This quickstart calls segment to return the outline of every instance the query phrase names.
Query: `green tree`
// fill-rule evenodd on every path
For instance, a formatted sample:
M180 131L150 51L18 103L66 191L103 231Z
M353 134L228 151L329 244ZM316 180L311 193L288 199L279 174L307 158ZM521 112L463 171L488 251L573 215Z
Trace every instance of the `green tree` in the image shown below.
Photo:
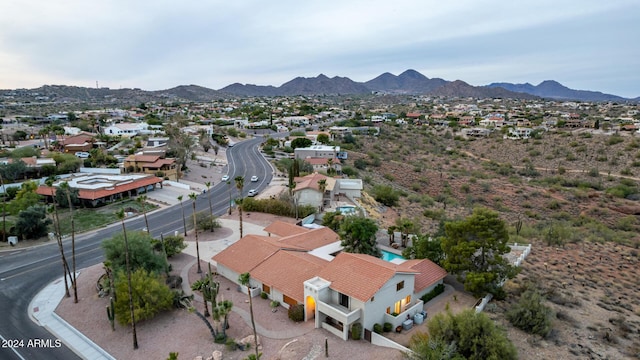
M322 225L328 227L334 231L338 231L345 217L339 210L338 211L332 212L326 212L323 217L322 220Z
M160 253L165 252L167 257L171 257L180 253L188 246L184 242L184 237L179 235L175 236L173 235L163 237L162 240L153 239L152 242L153 248L156 252Z
M312 145L312 141L311 140L304 137L300 137L302 138L298 138L294 139L291 143L291 147L294 149L299 148L306 148L311 146Z
M444 258L444 253L442 249L440 238L432 238L426 234L420 234L413 238L413 245L403 250L402 255L404 258L411 259L428 259L439 265L441 264Z
M319 135L318 133L317 140L318 142L324 145L326 145L330 143L330 139L328 135L324 133L320 133Z
M68 187L68 188L62 186L62 184L66 184L66 182L62 183L61 182L61 186L57 187L55 191L55 200L60 208L69 208L69 202L69 196L73 205L79 205L79 189L75 188Z
M14 216L27 209L38 204L41 197L36 193L37 185L34 181L28 181L23 183L22 182L20 189L16 194L15 198L8 204L7 208L8 212Z
M47 229L51 221L46 215L46 209L42 206L35 205L21 211L18 215L15 225L16 232L24 239L35 239L43 236L47 234Z
M368 218L356 216L346 216L340 227L339 233L341 240L341 244L346 252L373 255L371 256L380 257L381 253L377 246L376 235L378 227L374 221Z
M132 272L131 277L131 287L134 313L134 319L138 321L149 319L164 310L170 309L173 303L173 295L170 289L159 275L140 268ZM115 312L118 322L123 325L132 323L132 319L130 310L128 297L122 296L116 296L115 307ZM115 286L117 294L125 294L128 290L128 286L126 272L119 271L116 277Z
M414 353L404 355L410 359L439 359L504 360L517 359L517 350L507 337L504 331L498 327L483 313L476 313L474 309L468 309L455 315L450 312L440 313L434 316L428 323L429 336L424 335L413 337L410 347ZM431 342L431 346L425 346L424 342ZM438 357L442 354L446 354L446 357Z
M182 131L182 128L188 125L187 119L182 116L173 116L164 127L165 132L169 138L168 146L170 150L169 154L176 158L176 163L178 167L177 178L179 181L182 171L186 169L186 162L191 156L195 147L196 143L195 139L189 134Z
M153 239L148 233L141 231L131 231L126 233L127 237L125 245L125 238L124 233L114 235L112 238L103 241L102 246L105 252L105 257L110 263L114 271L125 269L127 261L132 270L143 268L150 272L162 273L167 266L164 256L155 252L152 245ZM128 249L128 254L123 250Z
M260 358L258 351L258 341L253 310L252 303L251 289L250 280L250 272L240 274L238 280L240 284L246 286L249 299L251 321L254 337L255 346L254 347L256 360Z
M540 293L533 289L528 289L521 295L517 304L513 305L506 313L506 318L516 327L528 333L534 334L546 337L552 329L552 318L554 314L552 309L544 304L544 299Z
M18 180L23 178L28 171L26 164L21 160L15 160L8 164L4 165L0 165L0 171L5 179L11 182Z
M129 322L132 326L132 338L134 350L138 349L135 312L133 296L132 277L132 268L130 258L130 251L126 228L124 220L125 218L124 210L120 209L115 215L120 219L123 231L122 235L123 239L124 247L120 246L117 248L121 255L123 248L124 250L125 259L124 266L124 271L126 274L129 309ZM107 248L105 248L105 256L113 271L113 263L112 259L119 260L116 256L109 258ZM119 292L116 284L116 294ZM105 247L105 242L102 243L103 247ZM117 241L113 241L112 243L117 243ZM117 294L115 298L118 298Z
M442 240L442 246L445 256L443 263L444 268L449 272L457 275L459 280L464 283L465 289L477 296L483 296L487 293L492 293L499 297L502 293L502 284L506 279L514 277L517 272L515 267L508 262L502 255L510 252L510 248L507 244L509 237L505 222L499 218L497 213L484 208L476 208L471 216L463 220L445 223L445 236Z

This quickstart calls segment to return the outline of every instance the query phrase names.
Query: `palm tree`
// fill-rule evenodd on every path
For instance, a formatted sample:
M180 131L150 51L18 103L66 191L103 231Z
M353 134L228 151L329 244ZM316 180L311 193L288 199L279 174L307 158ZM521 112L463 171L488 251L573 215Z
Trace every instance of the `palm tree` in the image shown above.
M186 225L186 221L184 211L183 202L182 204L183 196L184 195L181 195L176 198L180 201L180 206L181 206L183 222L184 235L186 238L187 234Z
M70 297L68 282L72 275L69 272L69 268L64 251L61 235L60 224L56 203L55 192L52 190L52 199L54 215L54 219L53 224L57 242L61 256L62 263L63 267L63 272L65 287L65 296ZM53 189L53 183L55 178L50 178L45 181L45 183L50 189Z
M324 204L324 199L325 193L327 186L326 179L322 179L318 181L318 186L321 193L321 208L323 208Z
M196 242L197 264L198 264L197 269L197 273L202 273L200 262L199 251L198 234L197 227L196 208L196 204L197 194L195 193L191 193L190 192L189 197L192 201L192 209L194 228L195 238Z
M256 359L259 359L257 334L254 317L252 305L252 301L250 283L250 274L251 273L248 272L240 274L239 279L240 284L246 286L248 294L250 307L250 312L251 320L253 331L254 336L255 346L254 345L255 351Z
M3 214L3 243L6 243L7 240L6 235L6 200L7 194L2 175L0 172L0 186L2 187L3 195L3 210L2 208Z
M231 182L229 179L226 183L228 187L229 198L229 202L228 213L230 216L232 212L232 206L231 208L232 203L231 198Z
M75 226L73 210L73 205L71 199L71 189L67 181L60 184L60 188L65 191L68 203L70 213L71 223L72 248L72 265L73 269L72 274L72 285L74 293L74 303L78 302L77 292L76 273L75 245Z
M214 229L214 217L211 199L211 193L210 189L212 185L212 183L210 182L206 182L205 185L207 188L208 195L208 199L210 210L211 219L210 217L211 223L211 230L213 233Z
M150 230L148 221L147 217L146 208L147 195L141 195L136 198L136 200L140 205L142 209L145 222L146 230L148 234L150 234Z
M124 221L125 217L124 213L124 209L120 209L120 210L116 212L117 217L121 220L125 245L125 263L127 275L129 299L130 314L132 323L132 327L133 345L134 350L138 349L137 335L136 331L132 289L131 274L130 262L129 257L129 249L125 223Z
M242 195L244 184L244 177L242 176L238 176L234 178L234 179L236 186L236 187L239 191L239 197L237 201L238 205L239 217L239 222L240 238L244 237L243 236L242 210Z

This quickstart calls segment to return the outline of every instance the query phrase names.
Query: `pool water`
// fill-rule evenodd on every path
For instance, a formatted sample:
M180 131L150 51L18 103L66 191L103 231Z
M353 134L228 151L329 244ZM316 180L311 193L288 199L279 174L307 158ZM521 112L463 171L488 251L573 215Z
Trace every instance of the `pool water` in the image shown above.
M382 260L390 262L393 260L398 259L405 260L402 256L388 251L382 250L381 249L382 256Z
M356 208L357 207L351 206L341 206L336 208L338 212L339 211L343 214L347 214L355 212Z

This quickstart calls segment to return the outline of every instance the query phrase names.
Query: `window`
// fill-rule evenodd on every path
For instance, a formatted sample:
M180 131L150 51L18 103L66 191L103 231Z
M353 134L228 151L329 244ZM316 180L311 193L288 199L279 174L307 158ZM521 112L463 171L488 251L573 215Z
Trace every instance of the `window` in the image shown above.
M397 301L394 305L394 311L396 314L400 314L402 311L402 301Z
M400 281L402 282L397 283L396 289L398 290L396 291L399 291L403 289L404 287L404 281Z
M347 295L340 293L339 294L339 304L347 308L349 307L349 298Z
M405 304L410 304L411 302L411 295L408 295L405 300Z

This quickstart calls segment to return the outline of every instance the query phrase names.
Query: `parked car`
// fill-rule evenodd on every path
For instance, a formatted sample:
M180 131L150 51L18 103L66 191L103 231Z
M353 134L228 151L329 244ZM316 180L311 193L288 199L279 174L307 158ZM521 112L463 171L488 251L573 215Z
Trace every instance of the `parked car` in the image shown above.
M250 180L252 181L250 182L256 182L260 179L256 176L252 176Z
M229 181L230 177L228 175L224 175L221 179L222 182L226 182Z
M258 190L254 189L250 189L252 190L249 190L248 195L249 197L253 197L257 195L258 194Z
M90 153L86 152L76 152L75 155L76 157L81 158L88 158L90 157Z

